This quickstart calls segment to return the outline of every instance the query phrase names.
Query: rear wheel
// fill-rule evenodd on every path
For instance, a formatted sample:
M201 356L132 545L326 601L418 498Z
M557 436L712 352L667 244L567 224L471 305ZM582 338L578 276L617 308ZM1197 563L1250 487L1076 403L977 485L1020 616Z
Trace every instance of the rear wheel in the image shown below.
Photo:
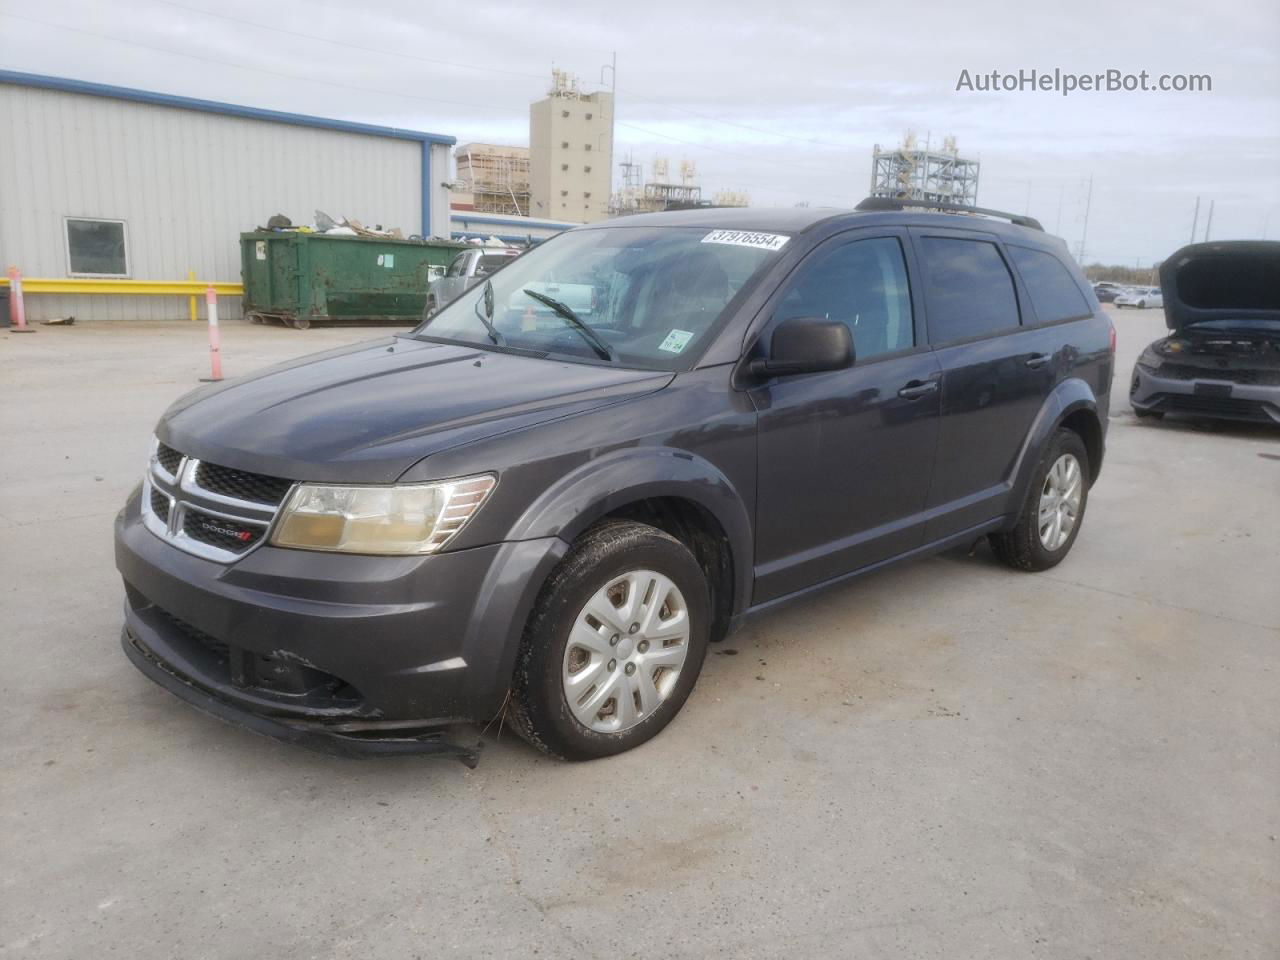
M993 534L988 538L997 557L1012 568L1029 571L1042 571L1057 565L1069 552L1079 531L1087 505L1089 466L1087 450L1079 434L1061 427L1055 434L1035 471L1026 501L1013 530Z
M623 752L654 737L674 718L691 692L702 665L709 633L707 582L698 562L682 543L654 527L629 521L599 525L584 535L546 581L526 628L507 711L514 726L526 740L549 754L572 760L600 758Z

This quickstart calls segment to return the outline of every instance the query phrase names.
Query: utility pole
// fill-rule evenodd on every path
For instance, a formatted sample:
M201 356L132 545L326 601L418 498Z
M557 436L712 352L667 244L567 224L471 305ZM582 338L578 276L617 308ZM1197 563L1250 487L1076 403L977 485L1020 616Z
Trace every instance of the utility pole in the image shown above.
M1212 223L1215 201L1211 199L1206 225L1204 237L1204 241L1208 242L1210 238L1210 234Z
M617 59L616 50L612 54L611 64L602 65L600 81L603 85L605 69L610 71L610 92L611 96L610 119L609 172L609 181L608 191L611 202L614 194L614 184L613 179L616 121L616 65Z
M1190 242L1195 244L1196 235L1196 231L1198 224L1198 215L1200 204L1200 197L1197 195L1195 206L1195 211L1193 217L1193 222L1191 232Z
M1091 173L1088 183L1088 189L1086 197L1086 204L1082 234L1079 247L1079 257L1082 267L1085 260L1085 255L1088 224L1091 206L1091 201L1093 180L1093 176Z

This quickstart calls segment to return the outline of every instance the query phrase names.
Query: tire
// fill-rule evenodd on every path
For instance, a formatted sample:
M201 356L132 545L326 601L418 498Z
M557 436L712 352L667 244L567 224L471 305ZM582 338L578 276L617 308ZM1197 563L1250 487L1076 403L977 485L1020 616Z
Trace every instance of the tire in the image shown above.
M1088 454L1080 435L1068 429L1060 428L1055 433L1033 474L1027 497L1013 529L988 535L995 556L1008 566L1023 571L1042 571L1052 568L1062 561L1070 551L1083 523L1087 505L1089 468ZM1062 476L1056 473L1051 481L1050 475L1064 458L1074 458L1078 483L1078 497L1069 531L1062 537L1062 527L1066 526L1065 517L1070 508L1069 498L1054 498L1050 490ZM1043 505L1064 504L1053 511L1060 514L1059 527L1055 529L1050 521L1049 533L1058 536L1042 537L1040 514Z
M1146 309L1146 304L1145 300L1140 300L1137 304L1138 309Z
M433 297L429 297L425 304L422 319L429 319L438 311L439 307L437 302Z
M300 315L295 317L290 321L294 329L301 330L306 330L310 328L311 324L310 318L305 316Z
M691 552L680 541L653 527L635 522L609 522L591 529L580 538L545 582L525 628L507 708L508 719L523 739L552 756L575 761L613 756L646 742L667 726L688 699L702 666L709 635L709 593L705 575ZM584 684L574 706L566 689L573 682ZM645 596L665 596L661 607L643 606ZM602 613L602 620L587 612L588 605ZM661 665L674 662L684 651L678 667ZM651 627L645 613L656 611ZM628 703L613 693L630 694ZM616 627L606 622L617 615ZM602 597L613 607L605 610ZM683 637L665 636L684 631Z
M1133 411L1136 417L1140 419L1145 419L1149 418L1159 420L1164 418L1164 412L1160 411L1155 411L1145 410L1133 407Z

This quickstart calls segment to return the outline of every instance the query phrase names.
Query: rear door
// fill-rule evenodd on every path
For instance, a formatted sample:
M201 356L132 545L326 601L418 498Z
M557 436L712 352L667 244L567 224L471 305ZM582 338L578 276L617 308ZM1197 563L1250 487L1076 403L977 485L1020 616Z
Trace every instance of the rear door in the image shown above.
M1041 324L1013 260L1015 254L1028 265L1028 270L1065 269L1059 262L1043 263L1044 252L1026 248L1007 247L994 235L975 231L911 228L923 275L930 338L942 370L941 422L937 462L928 504L933 516L924 535L929 542L958 534L1004 514L1020 455L1042 405L1072 361L1069 317ZM1078 306L1077 316L1088 316L1092 311L1068 274Z
M910 250L905 231L879 229L841 234L818 246L799 266L766 309L769 315L763 337L785 318L817 316L845 321L853 335L857 361L849 369L774 379L751 389L750 396L758 411L758 466L755 603L769 600L911 550L922 542L924 523L921 516L928 493L938 435L939 394L938 367L927 346L915 306L918 296L909 279Z

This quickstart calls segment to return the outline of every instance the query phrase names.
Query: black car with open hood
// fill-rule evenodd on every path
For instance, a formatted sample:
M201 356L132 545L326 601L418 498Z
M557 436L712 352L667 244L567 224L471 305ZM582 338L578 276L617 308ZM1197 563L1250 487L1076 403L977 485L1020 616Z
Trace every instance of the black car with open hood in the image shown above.
M1148 345L1135 366L1130 389L1131 405L1139 417L1181 413L1204 417L1280 424L1280 241L1226 241L1188 245L1164 261L1160 271L1166 319L1171 335Z

